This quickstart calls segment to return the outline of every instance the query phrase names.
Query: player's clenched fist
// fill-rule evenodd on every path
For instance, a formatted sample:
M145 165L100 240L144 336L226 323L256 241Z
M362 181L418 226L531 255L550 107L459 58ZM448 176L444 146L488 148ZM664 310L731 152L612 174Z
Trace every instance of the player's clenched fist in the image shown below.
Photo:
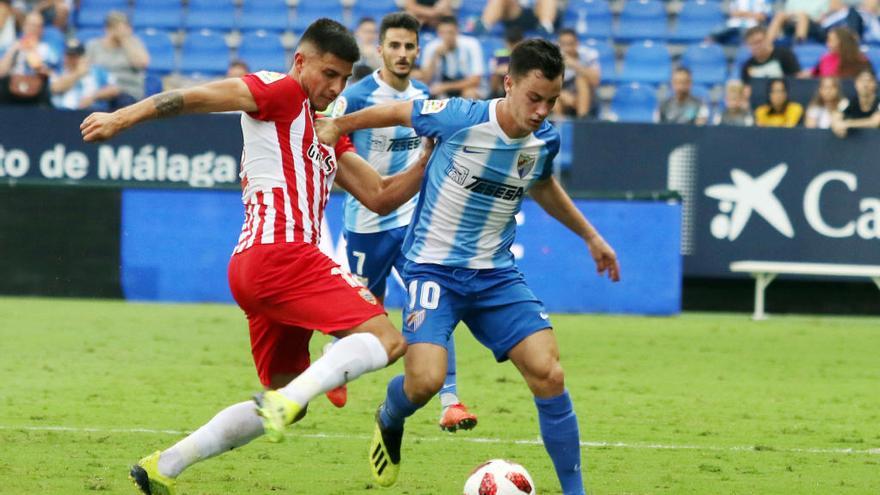
M340 130L336 124L335 119L327 118L317 119L315 123L315 130L320 142L326 145L334 146L341 135Z
M109 139L121 131L122 127L119 123L117 118L111 113L96 112L91 114L84 120L80 126L82 138L85 142L101 141Z

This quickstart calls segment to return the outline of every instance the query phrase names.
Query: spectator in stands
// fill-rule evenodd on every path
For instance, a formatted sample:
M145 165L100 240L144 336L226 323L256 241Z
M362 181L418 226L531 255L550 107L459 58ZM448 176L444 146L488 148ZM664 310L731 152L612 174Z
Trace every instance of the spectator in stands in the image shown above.
M11 4L11 0L0 0L0 56L2 56L5 52L16 40L15 16Z
M831 5L829 0L786 0L784 6L773 18L770 24L768 32L772 41L784 34L792 36L796 42L803 42L809 39L824 43L825 36L821 26L822 18L830 13Z
M556 0L488 0L481 17L471 31L475 35L481 35L490 31L498 21L503 21L506 26L516 26L524 32L535 31L545 37L553 34L559 14L560 1Z
M52 104L57 108L69 110L87 109L98 111L106 111L109 107L109 101L115 99L119 93L119 89L115 84L113 77L103 68L91 65L84 55L85 50L82 44L75 38L71 38L66 44L63 71L59 74L53 74L50 80L50 87L52 95Z
M104 68L115 78L120 89L120 95L111 103L111 110L128 105L144 97L145 70L149 64L149 55L142 42L133 32L127 17L123 12L111 11L105 19L105 35L88 43L86 53L90 63Z
M858 128L880 128L880 105L878 105L876 75L869 69L864 69L857 76L855 80L855 86L858 97L852 101L842 100L839 111L833 115L831 128L835 135L842 138L847 136L849 129Z
M32 12L26 16L21 37L12 44L0 60L0 102L50 105L48 79L58 61L59 57L51 45L42 40L43 26L43 18L38 12Z
M762 127L796 127L799 123L804 113L802 105L796 102L790 101L787 82L783 79L771 79L768 83L768 98L767 103L758 107L755 112L755 125Z
M514 27L510 27L505 30L505 46L495 51L489 62L489 67L490 81L489 79L490 93L489 98L499 98L505 96L505 90L503 84L504 77L508 72L510 57L513 47L523 39L523 32L518 28Z
M230 62L226 75L227 78L235 78L242 77L247 74L250 73L250 69L246 62L237 59Z
M794 54L787 48L774 46L771 39L768 35L768 30L763 26L756 26L746 31L746 43L750 50L752 55L744 64L741 71L741 79L746 85L750 84L752 78L779 78L796 75L800 70L800 66Z
M722 112L716 113L713 119L713 125L746 126L750 126L754 125L754 120L749 105L749 101L746 95L745 87L741 81L737 80L731 80L726 83L725 88L724 108Z
M404 0L403 5L403 10L417 18L421 22L423 27L435 28L441 18L453 15L452 0Z
M63 32L66 31L69 17L72 7L72 0L14 0L13 7L18 11L21 22L27 13L36 12L42 16L45 25L54 25Z
M370 70L363 69L367 74L381 67L382 61L378 51L379 39L376 20L371 17L363 17L359 21L355 29L354 34L357 41L360 52L360 58L353 67L353 71L361 67L365 67Z
M806 112L805 127L812 128L827 129L831 127L833 116L839 110L841 103L844 99L842 95L839 79L832 77L823 77L820 82L816 92L809 104Z
M739 44L747 30L758 25L764 25L772 12L772 1L764 0L731 0L729 7L728 18L724 25L711 34L711 38L718 43L729 44Z
M580 45L576 32L571 29L567 28L560 31L558 39L558 43L565 63L565 69L563 77L563 88L557 103L556 114L571 117L584 118L588 116L596 116L598 107L595 96L600 80L599 54L595 49Z
M858 40L854 33L845 27L839 27L829 31L826 42L828 52L822 56L819 62L809 73L812 77L829 77L852 78L862 70L871 66L870 62L860 49Z
M661 123L691 124L702 125L706 124L710 113L704 102L691 94L692 84L692 76L690 70L681 66L672 72L671 87L674 94L661 103L656 113L655 120Z
M484 74L482 47L477 39L470 36L463 35L458 32L456 17L449 16L441 19L437 27L438 38L430 42L425 48L423 57L422 74L424 81L428 84L432 96L461 96L467 98L478 98L481 79Z

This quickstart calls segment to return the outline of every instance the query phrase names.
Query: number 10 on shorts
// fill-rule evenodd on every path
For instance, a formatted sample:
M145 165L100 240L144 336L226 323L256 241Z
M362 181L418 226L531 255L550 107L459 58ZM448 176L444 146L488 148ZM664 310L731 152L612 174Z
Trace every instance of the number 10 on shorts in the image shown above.
M440 287L436 282L430 281L425 281L413 280L409 285L409 292L410 300L409 309L415 309L417 298L421 308L431 310L438 308L440 295Z

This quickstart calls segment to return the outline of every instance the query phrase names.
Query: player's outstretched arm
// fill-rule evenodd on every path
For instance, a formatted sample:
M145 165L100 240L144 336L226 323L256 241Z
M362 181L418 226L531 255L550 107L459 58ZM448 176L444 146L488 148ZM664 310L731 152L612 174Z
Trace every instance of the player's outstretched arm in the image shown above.
M529 192L535 200L545 211L580 237L585 241L595 262L599 274L607 273L608 277L615 282L620 280L620 270L618 260L615 252L599 233L576 207L570 198L553 176L546 179L536 182Z
M230 78L185 89L169 91L161 93L111 113L96 112L89 115L82 123L80 127L84 142L101 141L109 139L126 129L146 120L171 117L186 113L204 113L234 111L257 112L257 105L245 82L239 78Z
M365 109L335 118L319 119L315 124L318 137L323 144L334 146L340 136L349 134L354 131L369 128L380 128L396 126L412 127L412 121L411 116L413 108L412 101L406 101L372 106Z
M394 211L415 195L419 190L426 165L433 149L433 142L425 139L426 143L423 147L419 161L403 172L387 177L380 176L361 156L352 151L345 152L339 159L339 166L335 181L341 187L348 191L360 202L369 209L380 215L386 215Z

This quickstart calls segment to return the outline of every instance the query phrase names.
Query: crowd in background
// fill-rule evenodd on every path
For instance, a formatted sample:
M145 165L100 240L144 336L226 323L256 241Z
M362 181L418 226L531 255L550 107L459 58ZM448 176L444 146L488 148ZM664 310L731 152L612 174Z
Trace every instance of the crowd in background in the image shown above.
M726 0L724 21L700 41L748 52L729 73L732 77L715 87L715 104L705 86L694 87L698 69L677 62L669 80L659 86L661 97L652 111L655 122L780 127L802 126L829 129L843 137L851 127L880 127L874 70L863 50L865 43L880 43L880 0ZM418 68L413 76L427 84L433 97L496 97L503 94L503 80L512 46L528 35L556 40L566 60L563 88L554 117L557 121L571 118L620 120L606 95L615 93L615 59L604 59L589 42L590 26L567 14L575 2L600 3L606 0L487 0L468 18L459 14L472 6L456 0L396 0L396 5L422 20L425 28ZM102 35L81 41L75 21L79 5L72 0L0 0L0 103L52 106L64 109L114 110L156 92L144 88L151 64L151 54L135 32L126 13L114 9L105 15ZM362 16L352 25L363 55L354 68L354 81L379 67L377 17ZM816 78L821 82L808 106L792 100L789 86L792 78ZM806 44L824 43L825 51L813 66L802 67L792 50ZM166 89L204 80L205 75L175 74L163 74ZM227 78L261 68L234 59L229 62ZM766 98L756 103L751 91L758 85L766 85ZM855 94L846 98L840 82L854 80ZM504 42L486 45L486 38L493 35ZM684 0L703 3L716 0ZM654 0L626 0L646 3Z

